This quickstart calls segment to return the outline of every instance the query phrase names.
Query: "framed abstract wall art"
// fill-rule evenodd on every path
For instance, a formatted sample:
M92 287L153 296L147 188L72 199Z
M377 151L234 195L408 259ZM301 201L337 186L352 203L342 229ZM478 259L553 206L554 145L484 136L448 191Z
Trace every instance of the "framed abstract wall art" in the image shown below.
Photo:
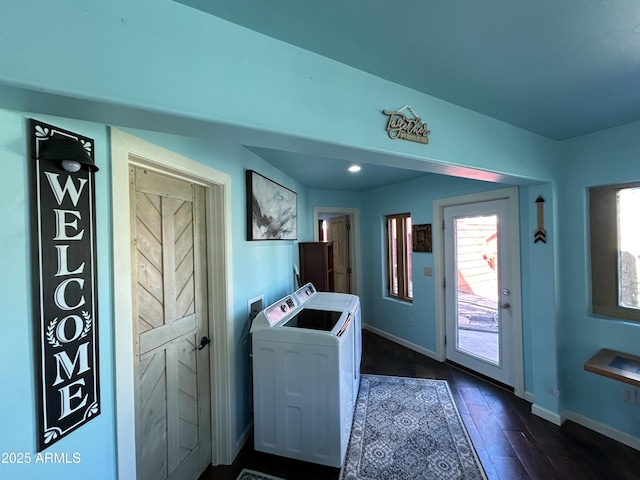
M271 180L252 170L246 170L247 223L247 240L251 241L260 240L297 240L297 194L289 189Z

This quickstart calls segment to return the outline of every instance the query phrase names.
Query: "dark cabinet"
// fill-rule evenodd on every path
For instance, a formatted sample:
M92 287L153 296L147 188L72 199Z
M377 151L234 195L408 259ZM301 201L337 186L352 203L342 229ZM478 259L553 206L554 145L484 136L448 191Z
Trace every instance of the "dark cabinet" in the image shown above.
M333 242L300 242L299 246L301 286L311 281L318 291L323 291L334 292L334 265Z

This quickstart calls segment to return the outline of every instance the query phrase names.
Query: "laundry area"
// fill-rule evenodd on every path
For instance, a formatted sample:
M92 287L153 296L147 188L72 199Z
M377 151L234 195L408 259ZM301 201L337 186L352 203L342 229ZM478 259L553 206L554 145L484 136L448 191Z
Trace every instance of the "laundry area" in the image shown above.
M360 364L362 352L360 300L356 295L328 292L317 292L313 284L309 283L264 309L254 318L251 328L253 380L254 444L256 450L305 461L336 467L342 466L350 435L355 403L360 383Z
M479 458L488 478L632 477L640 470L640 376L640 316L638 207L616 208L618 195L640 198L639 8L637 2L604 0L405 2L269 0L111 0L107 2L0 1L0 238L3 254L0 368L8 392L0 402L0 476L3 480L91 478L97 480L237 480L239 467L267 465L264 474L292 480L318 468L360 470L364 478L385 478L401 464L410 479L422 472L466 471L480 479ZM446 421L458 425L453 407L458 406L473 446L461 435L445 436ZM590 369L602 349L615 353L614 359ZM479 384L458 366L501 385ZM319 269L305 259L312 249L322 261ZM494 274L486 289L473 279ZM247 308L258 297L261 308Z

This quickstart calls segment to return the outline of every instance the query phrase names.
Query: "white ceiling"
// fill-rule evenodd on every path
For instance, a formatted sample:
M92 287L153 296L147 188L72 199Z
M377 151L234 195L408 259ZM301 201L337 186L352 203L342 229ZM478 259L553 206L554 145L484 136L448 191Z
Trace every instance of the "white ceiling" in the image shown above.
M299 0L178 0L205 12L397 83L487 115L549 138L561 140L640 120L640 1L636 0L367 0L325 0L312 2ZM260 152L271 163L280 161L277 152ZM297 178L304 183L311 179L301 176ZM333 165L342 170L346 165Z

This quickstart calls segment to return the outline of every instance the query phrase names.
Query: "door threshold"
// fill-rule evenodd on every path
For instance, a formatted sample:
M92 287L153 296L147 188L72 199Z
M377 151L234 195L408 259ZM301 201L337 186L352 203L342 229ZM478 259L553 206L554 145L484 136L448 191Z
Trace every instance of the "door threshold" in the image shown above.
M475 371L469 368L449 360L445 360L444 364L445 363L450 366L464 372L494 386L513 394L515 393L514 387L508 385L498 381L492 378Z

